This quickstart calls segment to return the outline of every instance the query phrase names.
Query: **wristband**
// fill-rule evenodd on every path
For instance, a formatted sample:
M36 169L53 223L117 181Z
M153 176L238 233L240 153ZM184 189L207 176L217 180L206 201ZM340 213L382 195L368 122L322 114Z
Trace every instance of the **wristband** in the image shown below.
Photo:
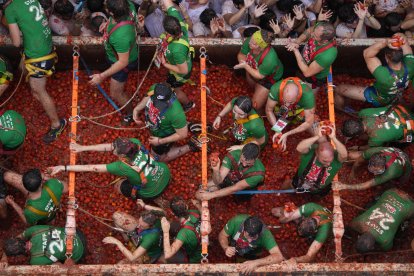
M64 168L65 168L65 172L67 172L67 165L65 165Z

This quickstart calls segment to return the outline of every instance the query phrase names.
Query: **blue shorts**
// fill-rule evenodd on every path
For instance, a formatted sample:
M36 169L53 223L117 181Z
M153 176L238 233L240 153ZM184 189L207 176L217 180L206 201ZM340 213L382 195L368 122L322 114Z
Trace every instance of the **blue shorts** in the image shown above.
M364 91L364 95L366 102L367 102L371 104L375 107L381 107L382 105L376 101L373 97L373 94L376 94L376 90L374 86L368 86Z
M138 65L138 60L137 60L130 63L124 68L118 72L111 76L111 78L119 82L126 82L128 77L129 72L136 69ZM115 63L110 61L109 62L111 65Z

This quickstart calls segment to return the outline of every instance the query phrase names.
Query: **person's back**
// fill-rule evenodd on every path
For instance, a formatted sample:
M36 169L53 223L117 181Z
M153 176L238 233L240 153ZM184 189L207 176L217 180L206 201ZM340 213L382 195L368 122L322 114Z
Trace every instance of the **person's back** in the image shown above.
M23 35L24 52L27 57L34 58L42 57L48 55L52 49L52 40L51 31L49 27L47 19L41 6L38 0L32 0L28 1L20 0L14 0L6 7L5 12L8 24L17 24Z

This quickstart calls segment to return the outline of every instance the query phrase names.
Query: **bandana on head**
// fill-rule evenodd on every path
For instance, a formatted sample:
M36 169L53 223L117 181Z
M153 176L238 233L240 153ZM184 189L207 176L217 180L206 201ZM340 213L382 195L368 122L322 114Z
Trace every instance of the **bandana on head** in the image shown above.
M263 38L260 30L259 30L255 32L252 37L256 43L260 48L265 49L268 45L269 44L265 42Z

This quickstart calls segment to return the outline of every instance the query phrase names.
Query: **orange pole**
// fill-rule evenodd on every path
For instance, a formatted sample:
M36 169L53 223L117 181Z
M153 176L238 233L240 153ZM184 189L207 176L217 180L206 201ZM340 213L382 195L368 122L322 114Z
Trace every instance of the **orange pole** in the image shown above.
M73 239L76 232L76 223L75 212L76 214L75 206L76 202L75 193L75 172L69 172L69 184L68 191L69 189L68 202L67 217L65 229L66 235L66 255L68 259L72 256L73 246ZM78 86L79 54L76 46L74 47L73 62L73 67L72 90L72 107L71 116L69 120L71 122L71 126L70 143L76 143L77 127L77 123L79 118L78 99ZM70 150L70 165L76 165L76 153Z
M342 262L342 237L344 233L344 229L342 213L341 206L340 208L341 202L340 195L338 190L333 190L333 199L334 203L333 214L333 229L335 245L335 262ZM330 71L327 79L328 91L329 120L335 125L335 118L334 97L332 67L330 67ZM333 181L338 181L338 176L336 175Z
M201 98L201 116L202 132L200 136L203 140L202 149L202 155L201 159L202 167L202 185L204 190L207 190L208 176L207 147L207 143L208 139L207 134L207 107L206 103L207 93L206 81L207 77L206 62L206 51L203 46L200 50L201 53L200 58L200 76ZM208 256L209 233L211 228L210 223L210 215L208 207L208 201L202 201L201 228L202 261L203 264L208 262L207 256Z

